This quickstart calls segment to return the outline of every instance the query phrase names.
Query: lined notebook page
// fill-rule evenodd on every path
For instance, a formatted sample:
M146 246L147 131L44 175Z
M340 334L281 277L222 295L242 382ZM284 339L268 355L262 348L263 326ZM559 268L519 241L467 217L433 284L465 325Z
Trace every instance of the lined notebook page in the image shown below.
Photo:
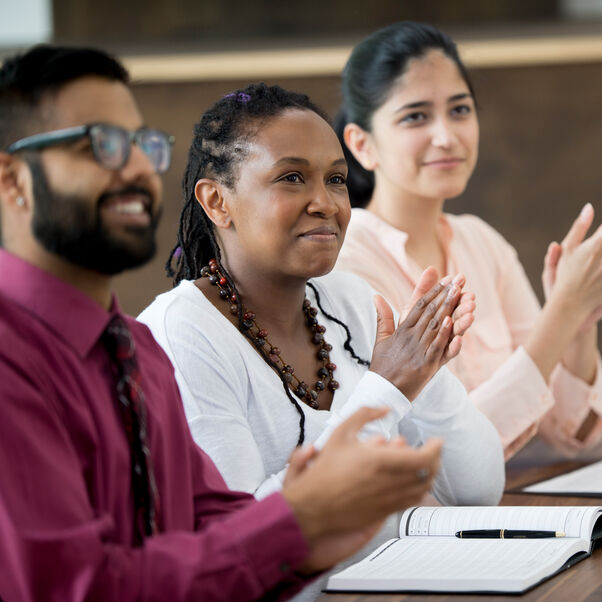
M454 536L456 531L474 529L518 529L564 531L567 537L578 537L590 539L594 518L599 511L596 507L548 507L540 506L506 507L420 507L406 510L402 516L400 524L400 536Z
M571 472L524 488L523 491L537 493L583 493L600 494L602 497L602 462L597 462L590 465Z
M526 583L536 581L561 567L566 559L583 548L583 542L574 539L518 540L462 540L451 538L430 537L426 538L399 539L375 552L365 560L343 571L336 576L346 580L369 580L372 587L383 590L398 588L402 579L404 589L426 587L460 591L473 590L485 591L506 588L523 589ZM334 578L328 587L337 588ZM369 585L364 581L361 586Z

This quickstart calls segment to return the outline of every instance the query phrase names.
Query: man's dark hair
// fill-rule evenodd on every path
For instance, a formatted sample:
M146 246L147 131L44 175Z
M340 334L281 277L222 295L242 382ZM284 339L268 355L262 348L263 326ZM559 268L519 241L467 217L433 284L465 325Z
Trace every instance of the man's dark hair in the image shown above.
M13 142L23 137L36 133L41 124L42 116L39 112L41 101L45 96L57 92L63 85L80 78L90 76L97 76L127 84L129 80L128 72L115 58L100 50L82 47L66 47L47 45L37 45L26 52L5 59L0 70L0 150L4 150Z

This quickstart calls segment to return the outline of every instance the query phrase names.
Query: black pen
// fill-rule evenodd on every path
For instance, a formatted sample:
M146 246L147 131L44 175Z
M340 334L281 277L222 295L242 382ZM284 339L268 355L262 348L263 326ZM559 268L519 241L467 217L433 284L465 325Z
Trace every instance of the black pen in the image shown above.
M508 539L520 539L564 537L565 533L561 531L526 530L489 529L483 530L470 530L456 531L455 536L459 538L485 538Z

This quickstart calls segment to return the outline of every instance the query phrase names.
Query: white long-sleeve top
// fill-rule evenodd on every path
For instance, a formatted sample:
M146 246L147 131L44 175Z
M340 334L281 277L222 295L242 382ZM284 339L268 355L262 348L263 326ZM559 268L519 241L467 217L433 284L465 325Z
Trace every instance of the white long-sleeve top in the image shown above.
M230 488L251 492L259 499L281 488L288 460L299 439L299 415L287 397L279 378L235 326L217 310L192 281L183 281L174 289L159 296L138 318L147 325L173 362L187 417L194 439L211 456ZM365 434L404 435L410 444L418 445L433 435L444 439L441 468L434 481L433 492L440 503L450 505L490 505L499 502L504 484L504 466L501 442L496 430L469 400L463 385L445 368L440 369L412 404L389 382L356 362L343 347L346 335L342 327L330 321L319 311L317 318L327 329L324 337L333 347L329 357L337 366L335 375L340 384L329 411L313 409L300 402L305 418L305 441L323 445L335 426L362 406L389 406L387 416L365 427ZM352 346L359 357L370 360L376 336L376 313L373 303L373 291L366 282L351 274L332 273L313 281L325 311L346 323L352 334ZM332 570L336 571L363 558L387 540L398 536L399 519L393 514L385 522L379 533L361 551ZM308 602L316 598L327 579L326 575L311 584L294 598L294 602ZM317 308L313 291L307 286L306 295Z
M251 492L260 498L280 487L288 459L299 438L299 414L284 392L282 382L235 326L224 317L191 281L182 281L178 287L160 296L137 318L149 326L157 340L172 360L192 433L196 441L212 458L231 488ZM317 318L327 329L324 337L333 347L329 357L337 365L336 378L341 386L335 393L330 411L313 409L300 402L305 418L305 441L322 444L336 425L363 405L388 406L391 410L384 418L366 428L389 437L400 433L413 445L419 445L433 435L444 439L441 469L434 482L433 493L441 504L496 504L502 494L504 478L501 444L495 429L469 400L462 384L445 368L441 369L412 403L388 381L357 363L343 347L346 337L344 330L319 312ZM372 289L362 280L350 274L333 273L311 281L318 290L324 311L347 323L352 335L352 346L359 357L370 359L376 336L376 318ZM313 306L317 306L313 291L308 286L306 294Z

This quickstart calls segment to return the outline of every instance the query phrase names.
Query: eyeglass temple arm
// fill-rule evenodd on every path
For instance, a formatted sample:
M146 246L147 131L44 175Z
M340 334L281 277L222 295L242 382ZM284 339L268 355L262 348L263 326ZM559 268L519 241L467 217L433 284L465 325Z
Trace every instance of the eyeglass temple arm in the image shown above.
M88 134L89 126L76 126L78 127L67 128L49 132L37 134L23 138L13 143L7 148L6 152L10 154L21 150L25 150L29 149L34 150L43 148L61 142L70 142Z

